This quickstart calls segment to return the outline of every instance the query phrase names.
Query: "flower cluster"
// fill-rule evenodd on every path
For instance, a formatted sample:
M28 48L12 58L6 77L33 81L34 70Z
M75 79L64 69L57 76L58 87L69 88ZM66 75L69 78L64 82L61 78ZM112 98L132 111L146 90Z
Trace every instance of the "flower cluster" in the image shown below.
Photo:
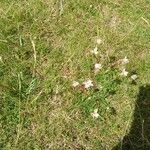
M122 66L120 66L121 70L120 77L127 77L129 73L126 69L125 67L129 62L129 60L126 55L123 59L120 59L117 61L118 62L113 64L118 64ZM91 88L95 86L92 80L90 79L88 79L86 80L81 83L80 83L77 81L73 81L72 86L75 88L80 87L82 86L85 90L89 90ZM97 43L95 48L92 51L91 49L91 53L94 55L98 55L99 54L98 45L99 45L103 42L102 41L99 37L96 41L96 43ZM94 68L94 72L96 73L100 71L103 67L101 63L95 63L93 67ZM98 108L96 108L96 110L95 108L91 114L91 115L93 118L97 118L101 115L98 114ZM137 79L137 75L135 74L134 73L131 77L132 80L136 80ZM101 87L102 89L102 86Z

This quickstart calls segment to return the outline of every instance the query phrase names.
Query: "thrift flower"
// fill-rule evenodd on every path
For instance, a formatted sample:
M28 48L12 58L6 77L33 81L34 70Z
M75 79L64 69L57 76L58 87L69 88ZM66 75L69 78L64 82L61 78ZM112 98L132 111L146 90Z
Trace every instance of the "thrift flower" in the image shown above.
M83 82L83 84L85 88L86 89L87 89L94 86L93 83L94 82L90 80L86 80L88 81Z
M126 76L125 77L129 74L128 73L125 69L123 69L120 75L122 76Z
M99 109L95 109L93 113L91 113L92 117L97 119L99 117L98 110Z
M79 82L75 81L74 80L72 86L75 87L77 87L79 84Z

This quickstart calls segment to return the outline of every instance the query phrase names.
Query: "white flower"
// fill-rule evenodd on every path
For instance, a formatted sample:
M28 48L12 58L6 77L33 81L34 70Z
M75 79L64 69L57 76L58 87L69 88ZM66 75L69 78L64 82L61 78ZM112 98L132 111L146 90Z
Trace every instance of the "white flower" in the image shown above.
M129 58L128 60L126 55L125 58L122 59L122 64L126 64L129 63Z
M124 69L123 69L120 75L123 76L127 76L128 74L128 72Z
M131 79L136 80L137 79L137 75L135 74L131 76Z
M99 37L96 41L97 44L101 44L102 42L102 41Z
M94 82L90 80L86 80L88 81L83 82L83 84L85 88L86 89L87 89L94 86L93 83Z
M79 82L75 81L74 80L72 86L75 87L77 87L79 84Z
M90 52L96 55L98 54L98 50L97 46Z
M98 110L99 109L95 109L93 113L91 113L92 117L97 119L99 117Z
M102 67L102 65L98 63L97 62L94 66L95 72L99 71Z

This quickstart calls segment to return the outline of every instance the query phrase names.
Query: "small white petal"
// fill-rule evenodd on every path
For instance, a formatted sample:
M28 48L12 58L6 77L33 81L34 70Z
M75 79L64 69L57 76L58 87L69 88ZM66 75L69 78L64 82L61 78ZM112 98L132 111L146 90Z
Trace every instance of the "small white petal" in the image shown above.
M96 55L98 54L98 50L97 46L90 52Z
M75 87L77 87L79 84L79 82L75 81L74 80L72 86Z
M124 69L123 69L120 75L123 76L127 76L128 74L128 72Z
M94 65L95 70L100 70L102 67L102 65L97 63Z
M96 40L97 44L101 44L102 42L103 41L99 38Z
M97 119L99 117L98 110L99 109L95 109L93 113L91 113L92 117Z
M131 76L131 79L136 80L137 79L137 75L135 74Z
M86 80L88 81L83 82L85 88L87 89L94 86L93 83L94 82L90 80Z
M126 64L129 63L129 59L125 56L126 57L122 59L122 64Z

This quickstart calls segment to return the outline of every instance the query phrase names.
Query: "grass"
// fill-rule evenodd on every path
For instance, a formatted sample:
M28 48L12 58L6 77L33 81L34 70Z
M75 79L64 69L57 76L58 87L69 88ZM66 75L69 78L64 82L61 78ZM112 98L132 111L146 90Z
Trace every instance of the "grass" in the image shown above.
M128 0L124 1L118 0L93 0L77 0L61 1L49 0L24 0L20 1L16 0L1 0L0 5L0 83L0 149L28 149L85 149L98 150L102 149L111 150L118 142L130 129L130 125L133 119L134 106L139 86L150 83L150 31L149 0L138 0L134 1ZM120 77L120 66L110 67L113 63L127 56L130 62L126 65L126 69L130 74L126 77ZM87 79L91 79L94 83L95 87L88 90L72 89L72 82L75 80L81 83ZM100 53L96 57L90 53L95 47L97 38L101 38L104 42L98 46ZM95 74L92 68L95 63L100 63L104 66L99 73ZM97 107L100 118L96 119L92 118L91 113ZM135 84L133 85L130 77L135 71L138 77ZM100 84L103 88L100 90Z

